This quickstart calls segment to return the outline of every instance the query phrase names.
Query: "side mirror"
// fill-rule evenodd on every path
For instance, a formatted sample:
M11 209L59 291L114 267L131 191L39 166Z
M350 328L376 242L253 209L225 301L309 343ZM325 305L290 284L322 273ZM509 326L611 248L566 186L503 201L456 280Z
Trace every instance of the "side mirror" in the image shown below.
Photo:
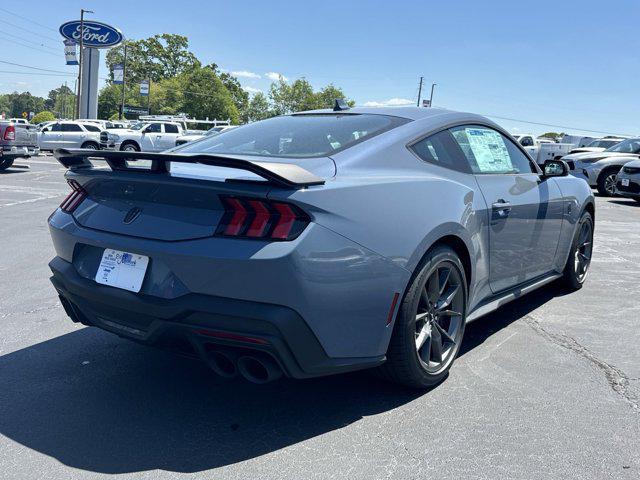
M569 166L565 161L561 160L546 160L543 167L543 175L545 178L554 177L560 177L569 175Z

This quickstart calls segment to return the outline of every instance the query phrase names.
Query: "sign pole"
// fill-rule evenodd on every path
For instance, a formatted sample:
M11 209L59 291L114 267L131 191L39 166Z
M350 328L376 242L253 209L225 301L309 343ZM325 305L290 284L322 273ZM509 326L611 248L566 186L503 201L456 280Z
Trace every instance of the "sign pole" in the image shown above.
M122 94L120 110L119 115L119 120L122 120L124 116L125 94L126 88L126 73L127 51L127 44L125 41L124 46L124 54L123 71Z
M89 10L81 9L80 22L80 48L79 59L78 88L78 95L76 101L76 110L77 114L76 118L80 118L80 93L82 89L82 80L83 56L83 48L84 26L84 13L95 13Z
M151 78L148 79L149 88L147 102L147 114L149 115L151 114L150 110L151 84Z

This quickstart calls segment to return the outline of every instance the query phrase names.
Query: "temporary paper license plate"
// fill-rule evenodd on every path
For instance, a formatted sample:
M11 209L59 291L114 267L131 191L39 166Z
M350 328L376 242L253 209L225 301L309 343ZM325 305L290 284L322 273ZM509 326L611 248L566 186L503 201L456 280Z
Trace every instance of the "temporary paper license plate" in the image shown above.
M95 276L95 281L101 284L107 285L131 291L136 293L140 291L148 264L149 258L146 256L110 249L105 249L102 259Z
M629 179L621 179L621 185L627 187L629 186Z

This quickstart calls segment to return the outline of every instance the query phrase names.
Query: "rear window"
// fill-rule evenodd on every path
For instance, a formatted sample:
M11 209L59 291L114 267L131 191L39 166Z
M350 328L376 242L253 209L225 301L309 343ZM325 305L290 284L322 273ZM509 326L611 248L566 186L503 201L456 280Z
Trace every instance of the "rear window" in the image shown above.
M360 114L305 114L276 117L237 128L224 131L218 135L210 137L196 143L188 144L177 150L181 152L234 154L303 158L308 157L327 156L410 121L404 118L382 115Z

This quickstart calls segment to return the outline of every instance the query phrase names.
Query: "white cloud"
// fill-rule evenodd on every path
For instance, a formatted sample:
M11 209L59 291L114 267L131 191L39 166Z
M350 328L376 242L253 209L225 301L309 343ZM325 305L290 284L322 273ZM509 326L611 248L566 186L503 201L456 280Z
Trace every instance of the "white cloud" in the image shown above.
M247 92L251 94L262 93L262 90L260 89L249 86L243 86L242 88Z
M240 70L242 71L232 71L230 72L232 76L243 78L247 78L260 79L261 77L259 74L252 72L244 70Z
M273 81L277 81L282 77L284 81L288 81L289 79L280 73L276 72L267 72L266 74L265 72L265 77Z
M367 107L375 107L394 106L398 106L413 105L415 102L412 100L401 98L392 98L381 102L373 101L364 102L366 103L362 104Z

